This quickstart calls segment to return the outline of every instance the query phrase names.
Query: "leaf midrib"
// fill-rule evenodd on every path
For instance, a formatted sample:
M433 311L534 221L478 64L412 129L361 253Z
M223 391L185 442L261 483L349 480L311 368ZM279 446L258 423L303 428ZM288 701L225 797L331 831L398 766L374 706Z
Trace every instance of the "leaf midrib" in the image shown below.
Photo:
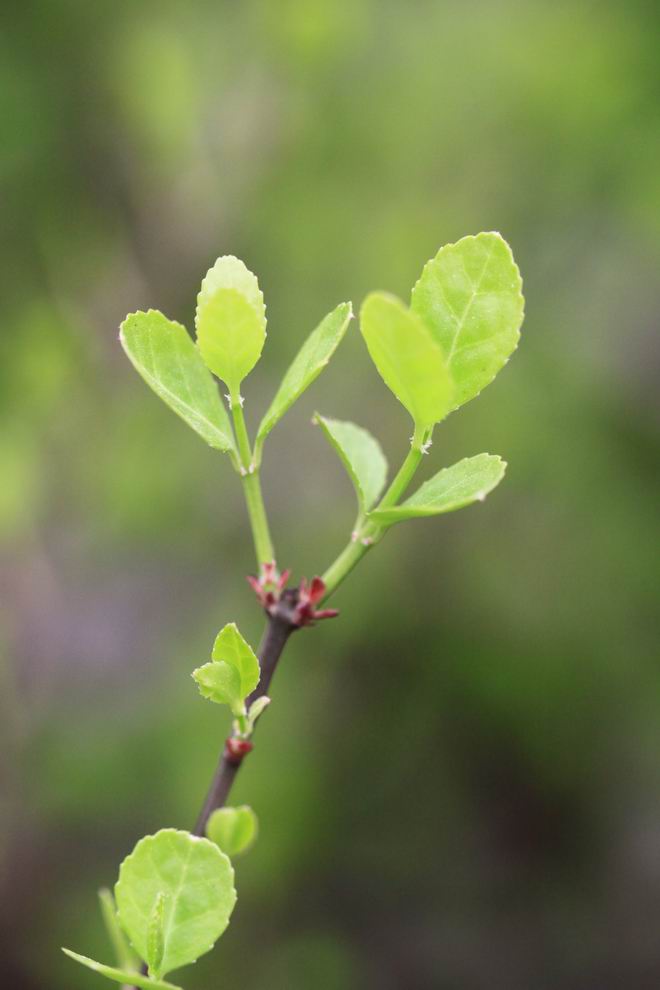
M447 363L450 364L455 352L457 342L464 328L465 322L476 297L479 293L482 282L487 268L492 257L495 245L493 241L490 246L481 271L475 283L473 282L468 273L463 256L461 254L461 260L466 276L473 286L473 290L460 318L456 315L451 307L450 307L444 292L444 287L441 283L441 291L447 305L454 318L457 322L457 327L447 358Z

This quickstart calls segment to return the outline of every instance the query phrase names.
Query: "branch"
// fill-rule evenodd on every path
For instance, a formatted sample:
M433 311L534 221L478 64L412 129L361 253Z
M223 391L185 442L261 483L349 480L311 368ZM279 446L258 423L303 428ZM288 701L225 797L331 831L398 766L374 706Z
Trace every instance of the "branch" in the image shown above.
M299 595L298 589L288 589L282 593L279 601L267 614L267 624L258 653L261 671L260 682L247 700L248 706L267 693L281 655L290 636L300 625L294 621ZM231 744L239 742L230 737L225 743L203 806L192 834L204 838L206 824L213 811L224 806L244 758L252 747L249 743L243 743L244 749ZM148 972L148 968L145 962L140 970L145 976ZM126 990L137 990L137 987L127 987Z
M247 700L248 707L257 699L267 694L269 687L280 657L291 634L300 626L294 620L299 594L297 589L288 589L267 615L267 623L263 638L258 651L261 673L259 684ZM206 824L213 811L224 805L244 758L252 748L251 744L230 737L223 747L213 779L193 832L196 836L204 836Z

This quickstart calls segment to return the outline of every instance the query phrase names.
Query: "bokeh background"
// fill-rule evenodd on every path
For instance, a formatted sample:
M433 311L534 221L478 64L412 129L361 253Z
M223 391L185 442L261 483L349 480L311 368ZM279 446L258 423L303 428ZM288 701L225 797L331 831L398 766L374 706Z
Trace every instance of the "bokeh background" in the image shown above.
M226 459L209 449L148 391L119 350L116 328L127 311L154 306L190 325L199 279L219 253L236 253L258 274L268 303L269 335L263 360L245 385L247 417L255 425L291 356L319 319L338 302L382 287L406 297L423 264L444 242L496 228L511 242L525 279L527 313L522 346L494 385L440 428L424 473L483 450L502 454L511 464L505 483L481 507L396 528L336 596L341 618L295 636L274 684L274 701L234 796L255 806L262 822L259 844L237 867L240 905L214 953L180 976L187 990L238 985L250 990L609 990L660 986L660 658L658 654L658 342L660 235L660 7L644 2L324 0L107 3L36 0L8 8L0 43L1 198L0 523L1 555L2 985L21 990L93 988L103 981L62 957L61 944L109 961L94 894L141 835L164 825L192 825L227 727L220 710L201 702L190 678L222 624L234 619L256 645L263 623L243 577L254 565L239 487ZM354 513L350 483L309 419L314 410L363 423L379 436L393 465L404 455L410 428L405 414L378 379L354 326L328 370L273 434L265 452L264 483L280 560L299 576L322 571L345 541Z

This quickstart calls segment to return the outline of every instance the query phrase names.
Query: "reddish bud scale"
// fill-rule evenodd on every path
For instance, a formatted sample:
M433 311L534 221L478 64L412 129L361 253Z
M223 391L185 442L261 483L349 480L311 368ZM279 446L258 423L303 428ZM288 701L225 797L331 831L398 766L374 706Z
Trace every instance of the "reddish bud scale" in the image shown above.
M322 579L316 575L309 584L303 577L297 589L297 600L290 620L293 625L299 627L310 625L319 620L334 617L340 613L335 609L325 609L317 610L315 606L320 603L325 594L326 586ZM262 606L269 615L274 615L283 595L290 573L288 569L278 576L275 563L262 564L260 578L250 575L246 578Z
M240 765L244 757L253 750L253 744L247 740L243 740L235 737L230 737L226 740L224 753L226 761L234 765Z
M333 609L316 610L315 606L319 603L325 594L326 586L322 579L318 576L313 578L312 583L308 586L306 579L302 578L298 591L298 603L295 610L296 616L295 622L299 627L309 625L318 620L334 617L339 614L337 610Z

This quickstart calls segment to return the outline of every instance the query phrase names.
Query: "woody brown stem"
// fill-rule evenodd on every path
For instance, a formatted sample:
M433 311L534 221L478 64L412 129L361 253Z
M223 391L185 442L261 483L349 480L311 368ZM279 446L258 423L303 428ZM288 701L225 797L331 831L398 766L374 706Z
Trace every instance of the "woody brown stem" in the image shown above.
M261 671L260 682L247 700L248 707L261 697L267 694L273 676L281 655L290 636L299 626L294 622L295 610L298 600L298 589L289 589L284 592L279 600L267 614L267 624L258 653ZM231 746L231 739L224 744L208 793L192 834L199 836L204 836L207 821L213 811L225 804L234 781L245 757L250 750L246 748L242 753L237 745Z

